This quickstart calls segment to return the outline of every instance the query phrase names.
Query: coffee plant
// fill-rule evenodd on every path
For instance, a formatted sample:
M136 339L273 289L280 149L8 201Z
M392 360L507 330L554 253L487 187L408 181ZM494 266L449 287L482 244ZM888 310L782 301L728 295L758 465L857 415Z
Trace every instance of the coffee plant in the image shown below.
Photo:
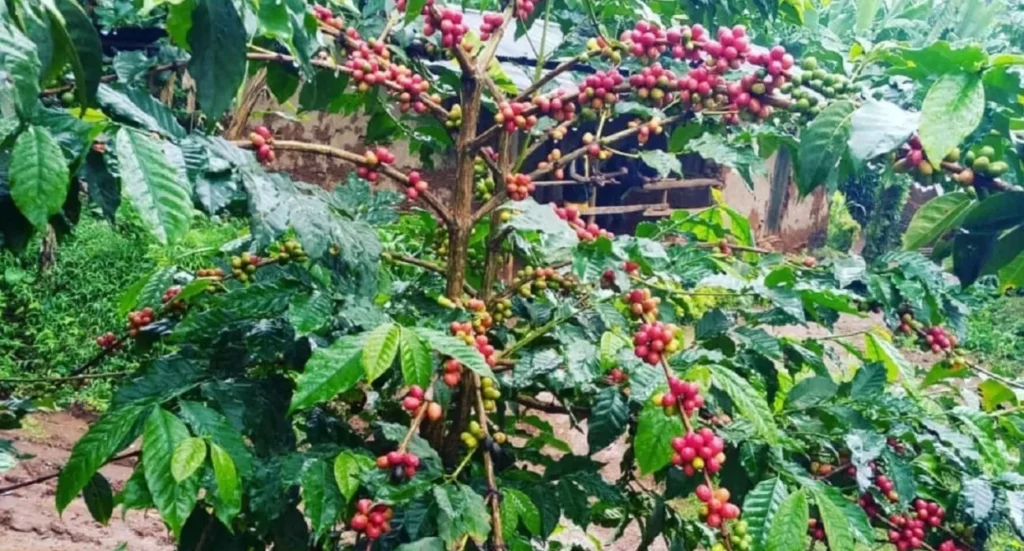
M116 51L76 0L11 0L0 5L0 153L0 234L6 247L20 249L35 231L59 235L71 230L85 202L112 220L123 207L135 210L161 243L174 243L198 214L245 213L251 221L251 237L224 245L222 262L193 271L170 267L142 275L120 300L126 324L96 337L96 354L76 375L113 355L155 349L163 353L122 385L60 472L55 501L60 512L81 495L97 520L108 521L114 507L157 510L181 549L526 549L587 544L565 540L568 524L620 534L637 525L642 549L662 539L671 549L754 550L853 549L889 545L897 549L980 550L997 527L1024 533L1024 478L1018 454L1024 417L1015 406L1020 385L974 364L958 350L967 309L939 266L915 252L888 253L869 268L859 257L788 256L756 247L748 218L723 204L638 225L634 235L616 235L573 207L537 203L532 197L543 184L598 181L619 157L644 163L663 177L683 172L677 155L693 151L752 177L765 158L783 148L794 156L798 188L805 193L858 170L960 187L923 208L905 237L908 250L934 244L933 257L950 256L962 283L991 272L1012 286L1022 277L1020 162L1014 146L1021 56L940 42L916 49L894 42L863 45L855 68L834 57L800 56L805 44L783 45L730 19L710 27L635 3L608 2L599 16L591 2L519 1L470 10L429 0L319 6L302 0L146 2L141 13L167 28L158 52ZM366 146L352 150L282 138L265 125L220 138L226 113L245 120L239 93L258 73L281 102L297 97L302 111L366 112ZM571 52L540 49L533 83L517 88L495 56L503 36L550 23L576 29ZM354 165L345 183L327 191L274 168L292 154L324 155ZM420 172L399 168L394 143L401 138L428 164L435 153L455 152L451 200L442 200ZM99 470L107 461L138 455L135 473L116 494ZM840 316L881 315L887 328L832 335ZM549 421L561 416L586 433L587 453L576 453ZM779 337L778 326L821 326L819 337ZM883 100L895 80L921 92ZM899 348L919 348L911 362ZM372 187L387 181L402 193Z

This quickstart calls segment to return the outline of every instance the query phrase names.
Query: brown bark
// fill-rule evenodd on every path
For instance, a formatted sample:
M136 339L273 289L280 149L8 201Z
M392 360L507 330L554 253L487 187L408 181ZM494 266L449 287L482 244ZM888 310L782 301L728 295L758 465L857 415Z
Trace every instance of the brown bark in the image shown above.
M473 223L472 208L474 173L473 160L473 152L466 146L475 136L481 108L481 88L472 74L463 74L462 85L463 118L457 142L457 166L456 181L451 208L451 219L448 224L449 238L447 285L446 295L452 299L461 298L465 277L468 249L468 242Z

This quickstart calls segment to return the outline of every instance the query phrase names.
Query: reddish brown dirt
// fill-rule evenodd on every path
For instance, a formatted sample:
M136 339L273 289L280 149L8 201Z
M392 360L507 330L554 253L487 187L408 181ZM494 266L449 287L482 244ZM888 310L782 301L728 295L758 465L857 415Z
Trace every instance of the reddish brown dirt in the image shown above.
M176 547L156 512L131 511L123 520L118 509L107 527L93 521L82 499L76 499L61 515L57 514L54 500L56 479L45 483L24 488L0 496L0 551L110 551L124 541L131 551L170 551ZM67 459L74 444L86 431L89 420L64 412L35 415L27 418L24 429L16 431L0 431L0 438L13 439L18 450L35 456L0 476L0 486L6 486L55 472ZM107 465L101 471L117 492L133 471L134 460Z

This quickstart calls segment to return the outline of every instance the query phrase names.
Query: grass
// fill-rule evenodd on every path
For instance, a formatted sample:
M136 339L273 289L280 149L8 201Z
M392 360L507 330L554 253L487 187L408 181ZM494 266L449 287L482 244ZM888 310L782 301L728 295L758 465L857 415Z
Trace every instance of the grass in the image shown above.
M6 252L0 253L0 377L53 377L66 375L96 352L95 337L103 333L121 329L125 320L117 317L117 303L122 291L142 275L156 266L175 264L191 269L210 264L221 245L246 232L240 221L217 222L195 219L192 230L178 243L165 248L153 240L138 221L125 217L114 226L104 221L84 217L73 235L58 246L56 266L44 273L38 273L38 243L19 255ZM13 387L0 385L0 397L8 394L47 398L61 406L75 400L91 408L102 408L117 384L115 379L93 381L80 389L67 385L55 389L49 384L24 384ZM128 353L113 356L92 371L99 373L135 370L141 359Z
M963 347L999 374L1012 378L1017 378L1024 374L1024 297L1014 296L1004 296L987 302L973 309L970 315L968 325L968 337Z

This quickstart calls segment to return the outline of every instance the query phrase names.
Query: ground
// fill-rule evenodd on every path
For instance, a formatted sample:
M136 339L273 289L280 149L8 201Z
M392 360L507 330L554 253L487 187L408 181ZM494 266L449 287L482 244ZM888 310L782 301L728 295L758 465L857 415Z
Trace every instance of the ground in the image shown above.
M175 546L155 511L132 511L123 520L117 509L109 526L103 526L92 520L82 500L75 500L62 516L58 516L54 504L55 479L44 484L28 487L0 497L0 551L110 551L125 541L130 551L171 551ZM5 486L54 472L66 461L74 444L87 429L89 417L68 412L37 414L29 417L23 429L16 431L0 431L0 438L13 439L18 450L35 455L0 477L0 485ZM557 535L557 539L577 541L584 547L591 547L589 537L601 543L604 551L631 551L637 549L640 539L639 529L634 522L619 540L609 543L615 531L590 527L585 535L581 530L569 530ZM574 430L564 415L546 416L552 424L556 435L569 443L575 454L587 454L586 421ZM608 463L601 473L610 481L619 476L618 461L626 447L621 440L594 456L595 460ZM133 471L134 458L103 467L102 472L118 491ZM881 321L876 319L845 316L836 326L835 334L847 334L865 331ZM778 329L780 334L798 338L826 336L828 332L822 328L787 327ZM927 365L935 358L907 351L907 359ZM664 542L658 541L651 547L655 550L665 550ZM863 341L859 338L851 338L855 344Z

